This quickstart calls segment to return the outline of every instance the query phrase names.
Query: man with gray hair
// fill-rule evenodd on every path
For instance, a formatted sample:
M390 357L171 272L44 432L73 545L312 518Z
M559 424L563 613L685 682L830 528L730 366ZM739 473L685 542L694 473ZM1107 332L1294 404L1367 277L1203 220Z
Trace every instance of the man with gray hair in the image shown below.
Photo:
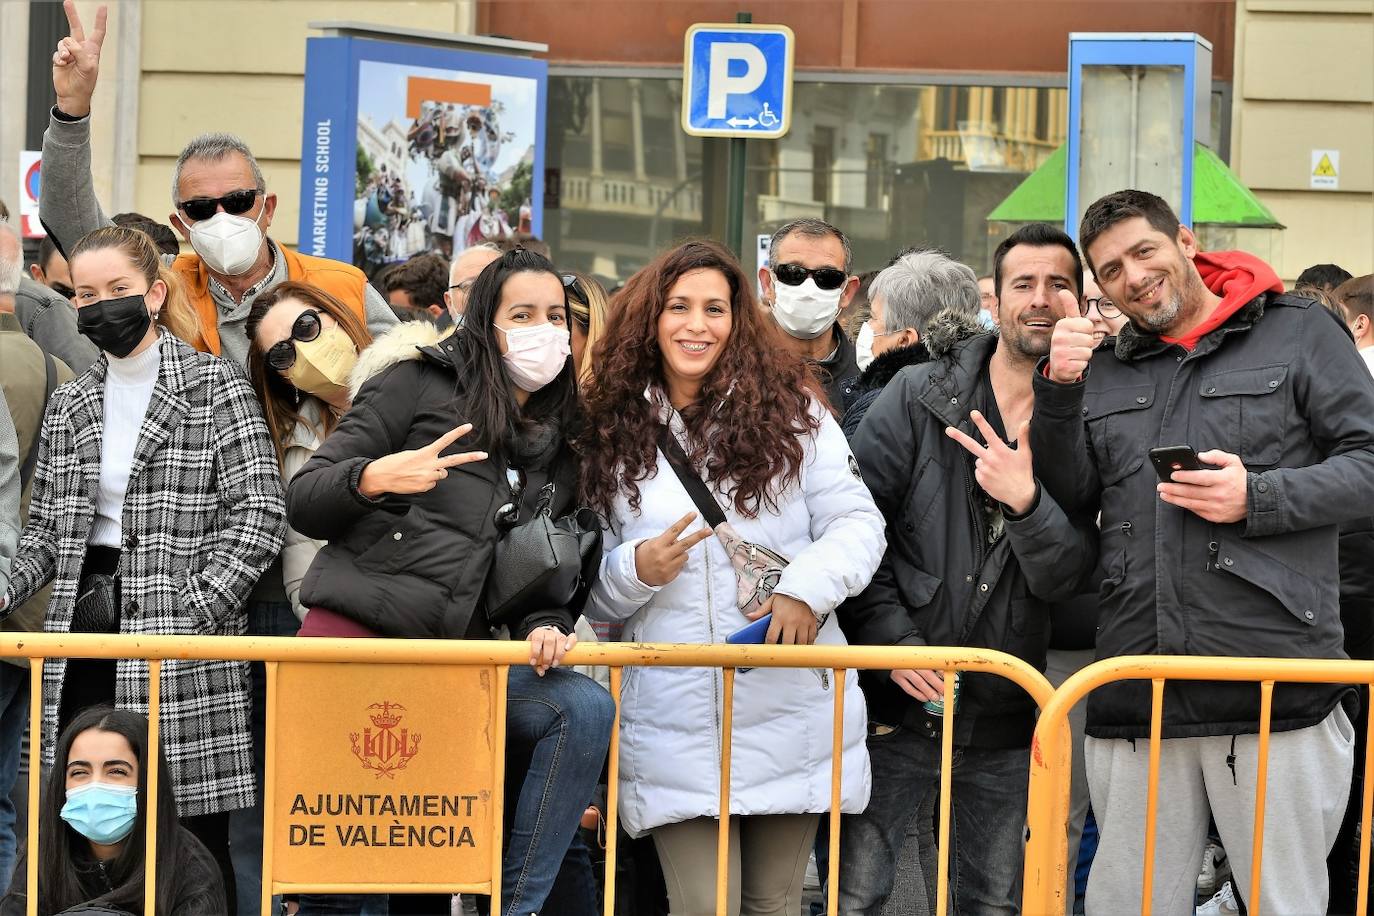
M502 251L500 246L493 242L480 242L467 248L455 257L450 265L449 284L444 295L445 304L455 326L461 326L469 292L476 278L487 265L500 258Z
M979 290L972 270L935 249L904 253L876 276L869 289L870 315L867 324L872 337L872 360L849 392L842 423L846 435L852 438L865 414L884 387L905 367L929 361L932 347L941 353L955 340L978 333Z
M854 345L843 332L837 318L859 290L859 277L852 275L852 254L848 239L839 229L821 219L808 217L791 221L778 229L770 241L768 266L759 269L759 279L763 293L763 302L784 334L783 339L791 350L812 364L824 385L832 407L843 409L846 392L859 375Z
M376 337L397 322L385 300L353 265L290 251L265 236L275 214L278 198L269 192L260 167L245 142L230 133L207 133L193 139L180 154L173 171L171 223L196 252L167 259L180 278L201 320L201 338L187 343L244 365L249 347L244 329L254 298L288 279L309 283L335 296L352 309ZM60 249L68 249L87 233L110 223L95 197L90 169L90 114L106 27L106 7L98 8L93 29L87 34L72 0L65 0L70 35L61 40L53 56L53 82L57 99L43 145L44 177L39 208L45 225Z

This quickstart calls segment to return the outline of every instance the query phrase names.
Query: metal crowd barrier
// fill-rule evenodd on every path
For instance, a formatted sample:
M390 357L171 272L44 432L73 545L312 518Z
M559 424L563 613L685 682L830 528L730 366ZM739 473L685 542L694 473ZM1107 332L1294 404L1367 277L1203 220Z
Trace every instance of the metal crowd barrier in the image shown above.
M106 636L78 634L10 633L0 635L0 655L31 658L31 721L37 730L42 716L43 659L63 657L145 659L149 670L149 756L147 774L145 912L155 912L156 818L162 661L184 659L256 661L266 662L268 715L264 802L263 913L269 913L271 896L278 893L471 892L500 896L503 749L506 675L510 666L528 664L529 650L524 642L246 637ZM324 884L276 881L274 870L277 768L276 695L280 665L288 663L340 663L394 666L487 666L495 669L494 702L488 706L496 752L494 782L485 798L493 812L488 881L451 885L367 880ZM1022 688L1044 709L1054 690L1041 674L1019 659L999 652L958 648L683 645L610 643L577 645L564 659L563 665L598 665L610 667L611 693L619 709L623 666L713 667L723 669L723 736L721 754L720 811L729 812L732 706L736 668L831 668L838 688L847 670L909 668L983 672L1007 678ZM939 819L938 914L948 912L948 858L950 821L953 700L953 678L946 678ZM837 913L844 700L844 690L835 689L827 912ZM606 833L605 916L614 915L619 753L619 713L610 744ZM33 740L29 778L28 913L36 914L41 741ZM726 913L730 819L721 817L717 855L717 914ZM310 738L293 733L291 740L310 747ZM1067 747L1067 724L1061 746Z
M1374 661L1348 660L1137 656L1104 660L1082 669L1065 681L1042 708L1032 748L1028 812L1029 837L1024 870L1023 912L1030 916L1058 916L1066 911L1067 835L1072 753L1066 726L1068 711L1096 687L1127 680L1151 680L1152 690L1151 729L1141 908L1142 916L1149 916L1153 884L1164 687L1167 680L1256 682L1261 698L1251 882L1245 897L1250 916L1260 916L1260 888L1273 688L1276 683L1325 683L1374 685ZM1366 916L1368 909L1371 813L1374 808L1374 702L1368 711L1369 730L1366 743L1357 916Z

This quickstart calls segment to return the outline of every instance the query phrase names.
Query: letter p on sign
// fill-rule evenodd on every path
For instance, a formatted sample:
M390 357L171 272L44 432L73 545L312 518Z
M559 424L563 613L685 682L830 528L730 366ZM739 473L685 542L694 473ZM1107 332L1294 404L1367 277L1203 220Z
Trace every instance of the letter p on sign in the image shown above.
M710 78L708 94L708 118L723 119L727 117L727 101L729 95L745 95L753 92L762 84L766 74L766 64L762 51L753 44L717 42L710 45ZM735 61L742 61L745 65L744 73L731 76L731 64Z

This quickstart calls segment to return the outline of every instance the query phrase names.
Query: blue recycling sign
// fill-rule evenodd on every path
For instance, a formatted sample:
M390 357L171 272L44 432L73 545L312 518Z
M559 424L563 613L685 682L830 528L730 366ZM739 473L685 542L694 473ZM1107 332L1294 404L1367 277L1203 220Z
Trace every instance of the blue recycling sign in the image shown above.
M698 23L688 29L685 37L682 118L683 130L694 136L776 138L786 135L791 123L792 77L795 40L791 29L784 25Z

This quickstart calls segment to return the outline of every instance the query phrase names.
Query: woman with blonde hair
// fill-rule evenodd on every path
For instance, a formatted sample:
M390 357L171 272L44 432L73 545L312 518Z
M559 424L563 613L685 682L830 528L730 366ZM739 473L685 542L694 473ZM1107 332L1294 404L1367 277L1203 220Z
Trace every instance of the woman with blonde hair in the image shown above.
M589 275L577 272L564 272L561 277L566 293L570 322L572 356L580 389L586 388L594 377L594 355L595 346L605 332L609 307L609 296L600 283Z
M53 587L44 627L49 632L121 633L151 635L241 635L246 628L245 599L281 547L284 525L282 489L263 417L249 383L236 365L192 349L181 337L194 329L194 316L147 234L127 228L105 227L83 237L70 252L79 328L103 353L88 370L55 392L45 416L30 511L2 608L16 608L51 580ZM170 660L162 665L161 724L181 822L211 850L223 872L229 911L233 912L234 882L228 847L228 813L254 804L246 664L232 661ZM84 708L104 704L141 710L149 703L147 662L136 660L51 659L44 669L43 763L52 766L56 737Z

